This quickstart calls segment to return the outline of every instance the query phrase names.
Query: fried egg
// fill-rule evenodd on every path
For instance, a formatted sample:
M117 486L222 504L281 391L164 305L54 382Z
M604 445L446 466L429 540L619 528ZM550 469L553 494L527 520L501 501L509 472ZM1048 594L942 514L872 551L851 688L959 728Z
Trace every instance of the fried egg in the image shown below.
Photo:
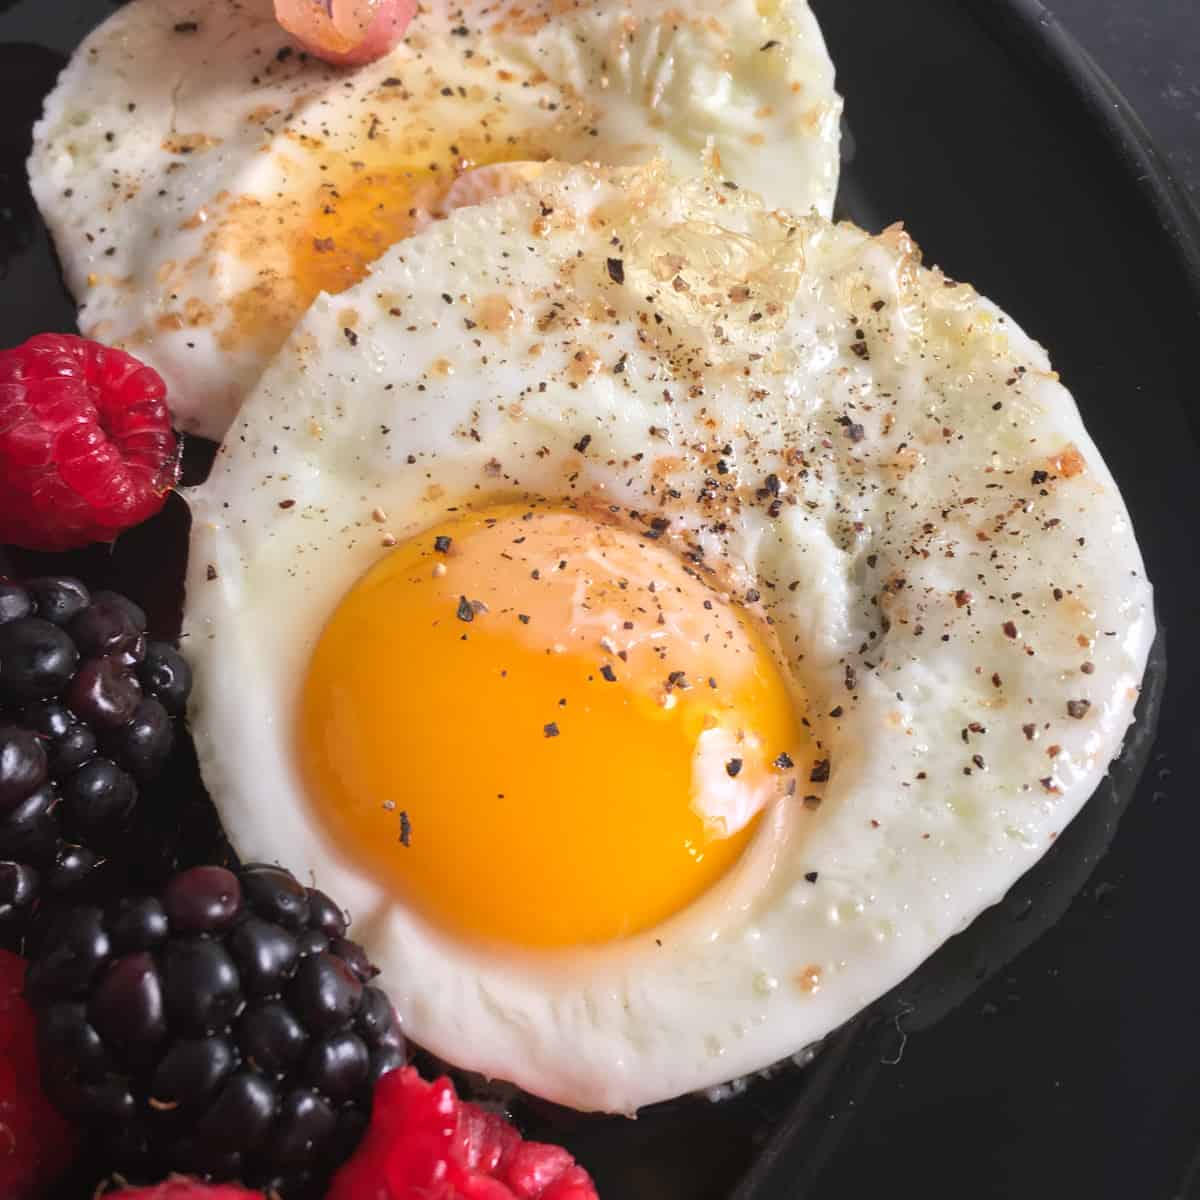
M657 0L435 4L418 14L403 43L375 64L352 70L328 66L295 51L275 21L272 0L131 0L84 42L64 72L35 134L30 173L34 195L52 232L85 334L134 352L164 375L177 424L186 431L219 439L264 366L318 293L339 293L361 279L382 251L445 209L512 186L498 164L552 160L627 163L662 154L684 175L718 163L724 176L792 209L830 212L837 181L840 105L828 56L806 0L696 0L684 7ZM480 167L490 169L468 184L463 177Z
M243 856L283 862L345 900L413 1039L450 1061L579 1109L622 1112L739 1077L814 1043L896 983L992 902L1044 853L1101 780L1130 723L1153 630L1151 590L1118 489L1044 351L975 290L928 269L900 227L873 237L850 225L785 214L715 180L681 180L654 164L627 168L547 167L521 191L454 214L388 251L363 283L313 305L249 398L206 483L194 492L184 640L196 674L191 714L204 778Z

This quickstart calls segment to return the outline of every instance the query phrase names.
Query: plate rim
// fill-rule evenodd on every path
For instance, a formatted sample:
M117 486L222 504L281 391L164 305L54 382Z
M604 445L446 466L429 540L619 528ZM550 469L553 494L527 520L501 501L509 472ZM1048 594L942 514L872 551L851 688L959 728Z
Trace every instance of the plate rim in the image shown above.
M1116 166L1128 180L1181 272L1180 285L1192 298L1196 315L1200 318L1200 206L1177 179L1158 143L1123 92L1043 0L982 0L971 15L1000 46L1015 45L1027 63L1053 78L1101 135L1117 159ZM788 1149L799 1138L815 1104L809 1088L802 1091L760 1149L752 1165L729 1196L731 1200L804 1200L803 1195L788 1190L787 1170L793 1158ZM839 1063L852 1053L860 1026L861 1013L828 1037ZM838 1074L836 1062L829 1074Z

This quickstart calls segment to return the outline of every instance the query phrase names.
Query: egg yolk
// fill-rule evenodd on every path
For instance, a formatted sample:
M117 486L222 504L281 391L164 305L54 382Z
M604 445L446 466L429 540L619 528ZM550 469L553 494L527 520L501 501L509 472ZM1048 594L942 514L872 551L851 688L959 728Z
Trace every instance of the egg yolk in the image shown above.
M432 218L443 217L457 208L476 205L511 192L527 179L537 164L517 161L527 151L516 143L496 147L481 147L473 159L459 159L452 169L400 164L368 157L351 161L332 156L316 201L292 230L289 238L290 280L305 308L319 293L340 294L367 276L370 265L392 245L412 235Z
M660 541L575 511L503 506L460 515L399 545L351 588L323 630L311 660L300 703L297 749L311 802L343 852L429 921L463 936L530 947L580 945L620 939L661 922L703 894L737 861L768 804L796 790L795 767L807 738L779 667L758 626Z

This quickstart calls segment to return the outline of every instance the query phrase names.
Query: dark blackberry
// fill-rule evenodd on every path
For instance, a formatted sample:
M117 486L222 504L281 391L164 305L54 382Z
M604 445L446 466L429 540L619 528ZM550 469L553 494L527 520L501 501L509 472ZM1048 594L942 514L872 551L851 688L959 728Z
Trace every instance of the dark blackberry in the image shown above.
M185 709L192 675L176 650L163 642L146 640L146 615L139 606L114 591L91 592L75 578L53 576L20 581L0 579L0 942L17 947L46 896L83 898L97 890L97 876L114 873L146 876L146 864L165 854L175 862L180 838L164 838L159 827L141 837L133 819L141 790L161 772L177 742L175 717ZM146 840L155 842L154 853L146 854Z
M63 576L46 576L28 580L25 586L33 598L38 614L48 621L60 626L66 626L91 603L90 592L80 580Z
M35 612L35 602L27 589L11 582L0 580L0 624L30 616Z
M346 918L331 900L279 868L253 864L238 872L207 864L179 873L155 896L128 897L108 907L78 906L65 911L48 931L29 967L27 991L37 1011L45 1091L102 1148L106 1167L134 1179L154 1179L176 1171L274 1189L284 1200L321 1196L330 1175L353 1149L367 1123L374 1084L381 1074L405 1064L405 1041L385 993L363 981L375 974L360 946L345 939Z
M169 712L177 715L183 713L192 685L192 675L190 667L176 649L168 643L150 640L146 645L146 653L138 669L139 678L146 694L160 701Z
M0 624L0 703L26 703L59 695L73 678L79 658L77 648L67 633L55 625L38 617L27 617Z

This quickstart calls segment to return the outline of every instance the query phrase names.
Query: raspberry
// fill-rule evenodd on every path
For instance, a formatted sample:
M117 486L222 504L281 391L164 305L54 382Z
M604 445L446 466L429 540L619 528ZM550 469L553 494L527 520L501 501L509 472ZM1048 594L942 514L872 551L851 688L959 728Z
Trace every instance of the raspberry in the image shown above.
M179 455L165 400L165 385L157 373L127 354L72 335L41 334L14 349L0 351L0 541L38 550L65 550L97 542L111 542L120 532L155 515L178 479Z
M37 1084L38 1070L35 1049L35 1019L23 996L26 962L20 957L0 950L0 1135L0 1195L9 1200L26 1200L40 1194L69 1163L73 1150L72 1130L52 1107Z
M500 1117L458 1099L451 1082L444 1077L428 1084L410 1067L385 1074L376 1087L371 1125L359 1149L335 1176L326 1200L509 1200L599 1200L588 1173L561 1147L523 1141L517 1131Z
M143 1188L127 1188L115 1193L108 1193L109 1200L263 1200L263 1192L245 1190L241 1186L224 1184L220 1185L208 1184L181 1176L176 1176L157 1185Z

